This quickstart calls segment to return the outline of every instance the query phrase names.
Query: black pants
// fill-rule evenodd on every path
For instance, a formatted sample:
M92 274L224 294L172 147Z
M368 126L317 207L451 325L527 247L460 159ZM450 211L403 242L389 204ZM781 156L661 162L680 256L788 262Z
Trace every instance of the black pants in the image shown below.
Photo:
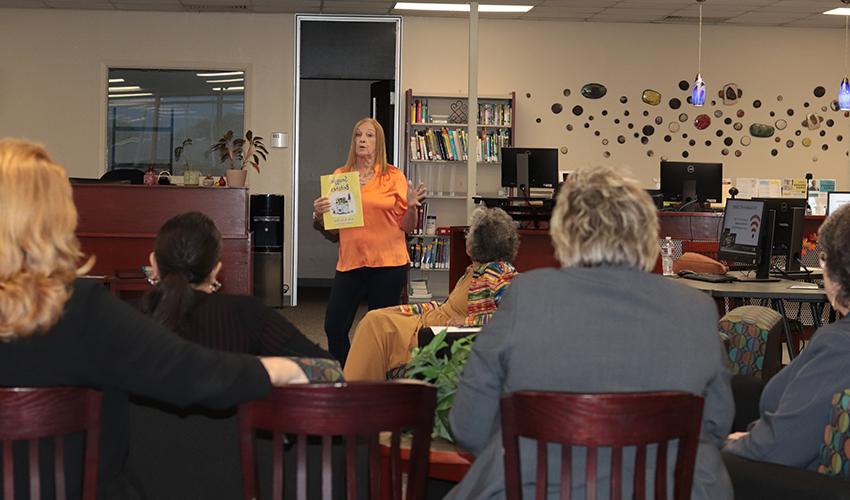
M325 330L328 340L329 352L344 365L350 348L349 333L357 310L365 295L369 310L400 304L401 294L406 281L407 265L397 267L360 268L344 272L336 272L325 316Z

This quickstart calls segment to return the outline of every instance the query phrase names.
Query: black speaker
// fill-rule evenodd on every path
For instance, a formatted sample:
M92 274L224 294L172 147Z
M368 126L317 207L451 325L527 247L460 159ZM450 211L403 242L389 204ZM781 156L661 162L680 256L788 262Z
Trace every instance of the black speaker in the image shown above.
M283 245L284 231L284 195L252 195L250 199L250 227L254 234L253 245L255 251L280 251Z

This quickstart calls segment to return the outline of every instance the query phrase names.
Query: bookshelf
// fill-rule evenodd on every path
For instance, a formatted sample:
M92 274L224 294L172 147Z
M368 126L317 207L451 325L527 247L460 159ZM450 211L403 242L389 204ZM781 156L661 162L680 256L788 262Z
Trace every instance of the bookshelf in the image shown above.
M478 110L469 114L467 96L417 93L409 88L405 93L405 119L403 155L405 174L415 185L422 183L428 188L427 215L436 218L434 224L442 229L451 226L465 226L467 222L466 201L472 196L498 196L501 189L501 148L513 145L515 136L516 99L515 92L500 96L478 96ZM425 281L434 301L445 299L453 283L449 283L448 263L432 266L416 261L415 247L418 240L421 246L436 240L441 255L448 259L450 252L449 235L423 235L421 230L409 238L408 245L412 244L410 282ZM479 147L475 150L477 186L468 187L469 120L475 120ZM426 227L424 219L418 227Z

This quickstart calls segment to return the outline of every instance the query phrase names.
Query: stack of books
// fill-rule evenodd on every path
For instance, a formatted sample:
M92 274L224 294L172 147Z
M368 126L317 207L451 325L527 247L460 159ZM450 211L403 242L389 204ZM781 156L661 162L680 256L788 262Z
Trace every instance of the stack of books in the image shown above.
M409 300L414 301L426 301L432 299L432 295L428 288L428 284L427 280L410 280L410 287Z

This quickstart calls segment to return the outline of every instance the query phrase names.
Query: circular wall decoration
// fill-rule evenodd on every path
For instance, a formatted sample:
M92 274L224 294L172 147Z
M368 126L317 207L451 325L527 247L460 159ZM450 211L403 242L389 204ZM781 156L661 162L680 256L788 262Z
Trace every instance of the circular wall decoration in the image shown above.
M542 119L538 117L537 119L536 117L536 123L541 123L542 121Z
M742 155L742 151L740 150L735 150L734 156L735 155L737 157L741 157Z
M794 110L790 108L786 110L786 114L790 117L794 115Z
M572 113L576 116L580 116L583 112L584 111L582 106L578 105L575 105L572 109Z
M567 154L568 152L568 147L566 146L561 146L560 151L561 154Z
M563 106L559 103L556 103L552 104L551 109L554 114L558 114L562 112L563 110Z
M723 112L720 110L715 110L714 112L714 116L717 118L721 118L723 116Z
M610 158L611 154L609 151L604 151L603 153L603 157L607 159L608 158Z
M747 136L743 136L740 140L740 144L745 147L750 145L751 143L751 137Z
M569 89L565 89L563 90L563 94L565 97L569 97L571 94L571 90Z
M778 102L782 102L783 101L783 97L782 95L778 95L776 99L777 99Z
M668 104L671 109L676 110L680 108L681 106L681 100L677 98L673 98L671 99L670 99Z
M783 119L776 120L775 127L778 130L784 130L787 126L787 121Z
M671 143L672 137L669 135L665 135L664 137L664 141L669 143L670 141Z
M826 92L825 88L822 86L818 86L814 88L813 92L814 96L819 98L824 96Z
M682 156L683 158L687 158L689 157L689 153L687 150L682 152Z
M529 98L531 98L531 93L526 93L526 97Z
M642 133L647 136L651 136L655 133L655 128L651 125L645 125L642 129Z
M686 113L682 113L678 116L678 120L683 123L687 121L688 120L688 116Z
M812 140L808 137L804 137L801 142L804 147L808 147L811 146L812 142Z
M654 121L656 125L662 125L663 123L663 118L660 116L656 116Z
M619 102L623 104L626 104L628 102L628 98L626 96L622 96L619 98Z
M655 154L653 150L648 150L646 154L647 154L648 157L654 157L654 153Z
M602 145L607 146L609 143L608 139L606 138L604 139L602 139Z
M760 100L754 100L752 104L753 107L757 109L761 107L762 104Z
M617 142L620 144L624 144L626 141L626 140L625 136L621 135L620 134L617 138Z
M724 145L728 146L732 146L733 142L734 142L732 138L730 137L726 137L723 142L724 142Z
M745 113L743 109L739 109L738 111L737 109L736 115L738 118L742 118L745 114Z
M668 125L668 130L673 133L679 132L680 128L680 124L677 122L670 122Z
M729 149L725 148L724 147L721 151L721 153L723 156L727 156L729 153L730 152Z
M778 150L776 149L772 149L770 153L773 156L777 156L778 154Z
M680 90L685 91L689 90L690 86L689 82L685 80L681 80L678 84L678 86Z
M566 130L569 131L573 131L573 125L571 124L567 124L566 126Z
M739 131L741 131L743 128L743 124L740 122L735 122L733 126L734 130Z
M789 140L786 141L786 147L790 149L791 147L792 149L794 145L794 141L789 139Z

